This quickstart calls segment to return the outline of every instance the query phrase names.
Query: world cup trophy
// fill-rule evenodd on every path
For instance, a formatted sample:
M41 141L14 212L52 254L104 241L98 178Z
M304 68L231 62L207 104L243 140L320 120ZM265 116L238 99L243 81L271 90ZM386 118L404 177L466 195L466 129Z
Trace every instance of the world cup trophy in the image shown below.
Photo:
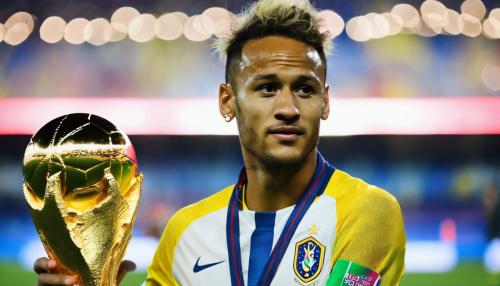
M23 168L24 178L23 191L29 206L34 223L44 247L50 258L56 260L58 265L57 273L71 275L78 280L78 285L93 286L116 286L117 272L130 239L141 192L142 174L137 174L137 163L134 150L127 136L107 120L95 115L80 113L75 113L56 118L45 125L32 137L24 156Z

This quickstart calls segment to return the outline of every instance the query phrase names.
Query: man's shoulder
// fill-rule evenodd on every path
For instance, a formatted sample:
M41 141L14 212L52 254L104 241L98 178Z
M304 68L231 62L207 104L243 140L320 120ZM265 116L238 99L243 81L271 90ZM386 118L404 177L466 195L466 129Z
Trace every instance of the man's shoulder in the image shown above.
M171 231L179 233L184 231L190 224L199 219L214 212L227 207L231 193L232 193L233 186L228 186L218 192L190 205L184 207L175 212L170 219L168 223L167 228Z
M329 195L335 199L340 212L344 213L349 212L360 212L359 215L365 214L369 215L375 212L380 215L391 214L397 214L401 212L399 204L396 198L387 191L377 186L370 184L343 171L339 170L335 170L325 191L325 193Z

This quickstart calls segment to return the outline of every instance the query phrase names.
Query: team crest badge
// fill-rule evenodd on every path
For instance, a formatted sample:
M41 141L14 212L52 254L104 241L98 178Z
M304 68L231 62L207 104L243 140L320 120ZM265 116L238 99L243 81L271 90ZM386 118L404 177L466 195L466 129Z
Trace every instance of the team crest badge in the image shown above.
M301 281L306 283L311 281L317 277L320 274L323 264L325 252L325 247L318 241L314 237L309 237L296 243L295 249L294 260L294 271L297 276Z

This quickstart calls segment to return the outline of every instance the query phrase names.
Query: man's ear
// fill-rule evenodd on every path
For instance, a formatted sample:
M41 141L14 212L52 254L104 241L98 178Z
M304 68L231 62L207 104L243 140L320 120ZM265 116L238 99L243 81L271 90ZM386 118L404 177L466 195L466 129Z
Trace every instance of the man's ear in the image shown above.
M230 121L235 117L234 100L235 100L234 96L235 96L232 88L230 84L228 83L224 83L219 86L219 110L225 121L229 122Z
M324 90L322 107L321 114L321 119L325 120L329 117L330 109L329 91L329 87L331 87L327 84L325 84Z

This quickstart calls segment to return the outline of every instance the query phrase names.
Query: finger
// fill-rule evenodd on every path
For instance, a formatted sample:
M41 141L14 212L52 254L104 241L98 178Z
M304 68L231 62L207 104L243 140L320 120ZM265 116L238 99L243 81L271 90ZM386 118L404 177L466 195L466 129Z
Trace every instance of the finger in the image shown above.
M128 272L133 271L137 268L136 267L135 263L129 260L124 260L120 265L118 272L117 279L117 284L121 284L120 283Z
M53 285L73 285L77 282L73 277L65 275L59 274L43 273L38 276L38 286Z
M43 258L39 258L35 261L33 269L37 274L46 273L52 270L54 270L57 264L54 260L49 259L45 257L41 257Z

